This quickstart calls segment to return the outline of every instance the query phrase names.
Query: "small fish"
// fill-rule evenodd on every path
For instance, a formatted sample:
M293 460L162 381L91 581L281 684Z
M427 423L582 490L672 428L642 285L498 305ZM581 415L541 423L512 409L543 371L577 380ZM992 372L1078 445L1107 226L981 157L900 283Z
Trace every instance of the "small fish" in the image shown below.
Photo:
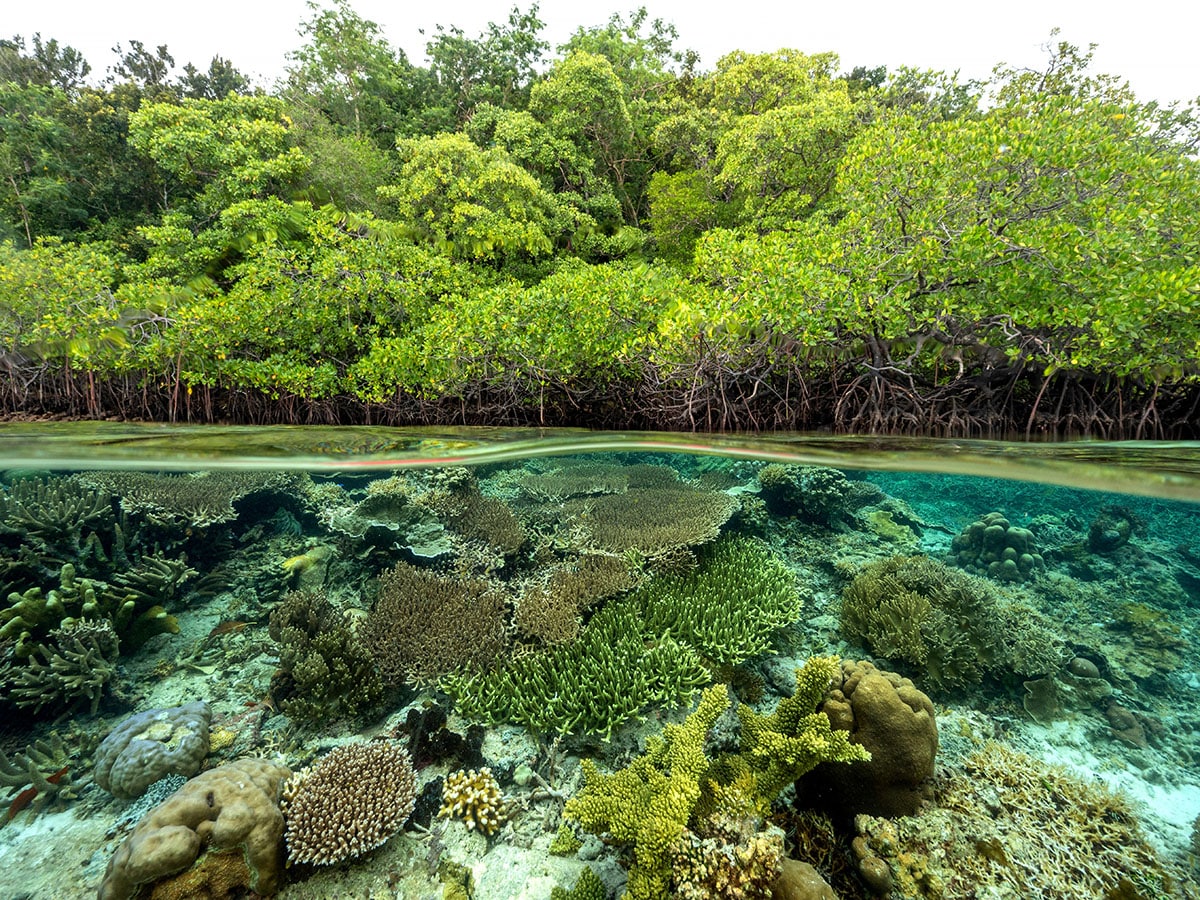
M11 803L7 812L5 822L10 822L23 810L29 806L39 793L38 788L32 786L20 792ZM64 766L62 769L46 778L47 783L56 784L68 773L69 766Z
M227 620L221 622L213 628L205 639L207 641L226 634L237 632L246 627L248 623L242 621L232 620Z

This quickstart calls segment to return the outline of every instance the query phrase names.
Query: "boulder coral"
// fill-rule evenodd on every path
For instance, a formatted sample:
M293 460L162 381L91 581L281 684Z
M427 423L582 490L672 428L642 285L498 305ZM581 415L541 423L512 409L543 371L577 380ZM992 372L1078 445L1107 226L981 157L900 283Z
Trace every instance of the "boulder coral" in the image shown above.
M211 712L206 701L197 701L181 706L143 711L124 720L103 740L96 751L95 782L118 798L130 799L139 796L153 783L170 774L178 774L190 777L199 771L201 763L209 750Z
M292 773L285 767L262 759L242 759L199 774L146 815L115 852L98 892L98 900L131 900L143 887L155 884L163 894L178 896L227 896L236 884L263 897L275 893L283 866L284 819L278 803L283 783ZM184 879L173 888L164 888L164 879Z

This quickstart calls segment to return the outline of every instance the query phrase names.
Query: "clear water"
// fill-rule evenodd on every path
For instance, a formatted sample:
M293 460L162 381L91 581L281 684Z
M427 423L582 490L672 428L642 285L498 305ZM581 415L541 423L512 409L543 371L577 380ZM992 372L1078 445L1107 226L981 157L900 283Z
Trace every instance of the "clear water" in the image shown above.
M283 897L549 897L591 869L609 896L642 895L768 897L783 854L812 864L842 897L1196 897L1199 803L1200 444L1016 444L806 436L747 438L498 429L201 428L60 423L0 428L0 791L0 897L133 896L110 875L141 817L177 783L115 796L100 741L136 713L206 701L209 743L183 775L255 758L300 772L340 746L383 741L410 754L416 810L404 828L379 846L322 866L303 862L297 831L258 857L238 838L228 856L174 865L194 874L236 859L279 869L266 885ZM888 698L924 692L937 723L933 776L911 775L930 734L901 715L855 704L854 739L899 762L887 785L863 774L834 789L857 762L830 763L791 788L758 788L758 808L716 802L706 786L662 854L583 821L568 798L599 790L580 760L606 773L631 765L668 723L684 722L707 686L725 683L729 697L767 715L792 691L805 660L833 656L891 672ZM730 782L731 759L749 759L746 724L727 710L707 733L705 778ZM472 797L473 829L441 797L455 772L490 767L499 795ZM635 819L651 821L655 787L681 783L683 764L659 763ZM566 801L568 830L583 846L551 853ZM142 730L173 752L184 732ZM295 798L281 827L298 828Z

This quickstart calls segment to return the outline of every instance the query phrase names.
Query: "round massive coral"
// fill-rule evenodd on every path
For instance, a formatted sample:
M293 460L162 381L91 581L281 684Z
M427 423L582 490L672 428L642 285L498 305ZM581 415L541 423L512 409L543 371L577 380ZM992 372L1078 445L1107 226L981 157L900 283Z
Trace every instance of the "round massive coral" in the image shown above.
M128 799L140 796L152 783L172 773L190 777L196 773L210 748L210 734L211 712L207 703L196 701L182 706L147 710L127 718L102 741L96 752L95 779L97 784L117 797Z
M281 838L284 825L278 802L281 785L290 773L287 768L265 760L242 759L197 775L146 816L113 855L98 893L99 900L130 900L144 887L171 877L178 879L172 889L161 892L166 896L198 897L229 894L235 884L264 897L274 893L282 865Z
M415 805L415 778L408 753L400 744L390 741L346 744L334 749L311 766L292 777L284 788L285 837L289 862L329 865L359 856L381 845L406 822Z

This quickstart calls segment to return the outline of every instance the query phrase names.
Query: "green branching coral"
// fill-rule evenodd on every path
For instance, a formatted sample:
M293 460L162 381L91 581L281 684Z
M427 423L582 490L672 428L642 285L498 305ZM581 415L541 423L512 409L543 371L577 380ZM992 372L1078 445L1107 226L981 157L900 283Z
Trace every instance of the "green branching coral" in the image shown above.
M70 710L87 700L91 713L95 714L104 690L116 673L119 643L110 621L81 620L67 624L51 632L45 645L39 646L24 665L14 666L6 673L9 684L0 684L0 692L8 695L16 706L30 708L37 712L45 708Z
M76 477L25 478L18 480L0 494L0 532L20 535L23 540L33 540L39 553L60 564L81 555L87 537L85 533L111 524L113 520L111 496L105 491L89 486Z
M822 762L847 762L870 759L870 754L861 746L851 742L849 732L831 729L829 718L817 710L833 680L841 674L839 660L835 657L813 657L796 674L796 687L792 696L782 699L770 715L764 716L742 703L737 712L741 727L740 753L756 778L758 794L771 798Z
M932 685L951 689L976 684L986 675L1000 675L1009 672L1024 676L1042 675L1056 670L1065 660L1064 643L1037 611L1011 601L1001 588L986 579L968 575L924 556L897 556L867 565L843 591L841 619L846 636L863 641L876 655L905 661L924 670Z
M697 709L680 725L665 725L662 736L648 738L646 752L623 769L610 774L602 773L590 759L582 762L586 782L582 790L567 801L563 815L580 823L588 831L607 834L616 842L632 846L633 860L630 867L626 896L632 900L654 900L668 896L671 877L671 851L683 835L701 792L702 781L711 763L703 750L707 734L730 703L725 686L716 685L704 691Z
M607 900L607 891L603 882L589 865L582 870L573 888L569 890L556 885L551 889L551 900Z
M455 672L442 679L441 686L454 698L458 711L466 717L490 723L512 722L539 732L588 733L609 737L614 729L652 704L675 704L687 700L695 689L711 680L696 651L670 637L651 634L645 624L643 605L628 598L609 603L592 618L576 642L564 647L518 656L493 669Z
M270 616L269 633L279 645L279 670L272 682L272 693L288 717L310 726L325 721L353 717L376 703L383 695L383 684L368 651L352 632L348 621L321 592L300 592L287 594Z
M718 542L704 558L700 570L680 576L661 575L638 590L634 595L646 605L646 625L652 633L668 635L693 647L708 659L719 664L732 665L769 650L771 637L777 630L795 621L800 614L801 602L795 579L784 563L760 541L746 538L729 538Z

